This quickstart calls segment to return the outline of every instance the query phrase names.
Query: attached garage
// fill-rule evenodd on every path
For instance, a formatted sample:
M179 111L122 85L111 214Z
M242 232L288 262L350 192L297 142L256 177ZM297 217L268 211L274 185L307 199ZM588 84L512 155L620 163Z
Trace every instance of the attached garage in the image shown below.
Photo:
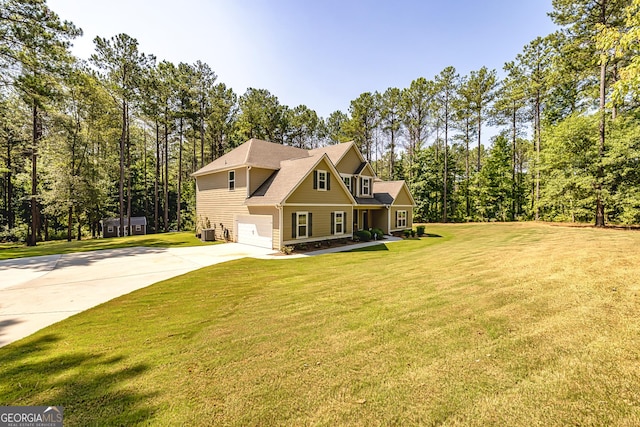
M271 249L273 245L272 241L273 219L272 215L238 215L235 220L236 223L237 241L239 243Z

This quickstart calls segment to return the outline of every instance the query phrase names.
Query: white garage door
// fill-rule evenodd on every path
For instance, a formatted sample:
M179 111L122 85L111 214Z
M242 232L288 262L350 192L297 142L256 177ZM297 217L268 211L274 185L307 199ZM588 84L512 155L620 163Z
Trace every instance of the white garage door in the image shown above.
M272 249L272 216L268 215L243 215L236 218L237 241L239 243Z

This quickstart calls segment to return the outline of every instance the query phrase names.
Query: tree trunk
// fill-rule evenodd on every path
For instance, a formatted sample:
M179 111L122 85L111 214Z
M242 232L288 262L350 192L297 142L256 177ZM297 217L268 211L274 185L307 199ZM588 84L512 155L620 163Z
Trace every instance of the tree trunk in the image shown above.
M155 172L154 195L154 233L159 233L159 187L160 165L160 128L157 117L155 122L156 130L156 157Z
M181 192L182 172L182 168L183 134L183 118L180 118L180 132L178 169L177 186L177 231L181 231Z
M517 190L516 181L516 165L517 131L517 110L516 103L514 100L513 104L512 119L512 181L511 220L514 221L516 213L516 188Z
M30 202L31 212L31 232L29 241L27 242L28 246L35 246L37 242L37 235L39 227L39 223L38 208L36 199L37 191L37 146L41 136L41 124L39 118L39 113L37 105L34 99L32 110L32 118L33 122L32 133L32 147L31 158L32 162L31 189L31 198Z
M122 105L122 126L119 151L119 164L120 168L119 181L119 230L117 234L119 237L124 229L124 182L125 160L124 161L127 121L127 107L126 102L123 98Z
M165 107L165 118L164 129L165 147L164 163L165 161L164 186L164 231L167 232L169 231L169 205L168 182L169 178L168 169L169 160L168 159L169 148L168 125L168 111Z
M482 124L481 115L479 111L478 113L477 121L478 129L478 144L477 153L478 157L477 160L477 171L479 172L481 168L481 122Z
M447 221L447 212L448 208L447 197L448 190L447 186L448 182L448 94L445 103L445 114L444 121L445 119L444 150L444 162L443 185L443 214L442 218L444 223L448 222Z
M470 193L469 189L470 185L470 152L469 148L470 136L470 119L468 116L465 120L465 138L466 148L465 153L466 157L465 162L465 179L466 183L465 188L465 195L466 211L467 221L471 216L470 212L471 210L470 201Z
M72 239L72 233L73 213L73 206L69 206L67 220L68 218L67 231L67 242L70 242Z
M597 169L596 194L596 210L595 227L605 227L605 220L604 203L602 199L604 172L603 162L606 136L605 132L606 116L605 106L606 98L606 73L607 63L603 61L600 72L600 98L599 111L600 115L599 134L599 156Z
M147 160L147 134L146 127L143 131L143 169L144 191L143 195L144 201L144 214L145 218L149 218L149 211L148 213L149 205L148 197L147 195L148 191Z
M128 107L127 109L127 118L126 139L127 161L127 235L131 235L131 205L132 201L131 190L131 161L130 138L130 130L128 112Z
M7 222L9 229L15 228L15 217L13 207L13 192L12 175L11 154L12 142L11 138L8 138L7 145L7 162L6 183L7 187L6 194L5 203Z
M393 128L393 123L392 126L391 133L390 154L390 173L389 175L391 180L393 181L395 177L394 172L395 167L394 163L395 143L395 132Z
M201 169L204 165L204 156L205 138L204 117L204 113L201 112L200 123L200 167Z
M535 177L535 221L539 220L540 185L540 164L541 142L541 106L540 93L538 90L536 94L534 125L536 158Z

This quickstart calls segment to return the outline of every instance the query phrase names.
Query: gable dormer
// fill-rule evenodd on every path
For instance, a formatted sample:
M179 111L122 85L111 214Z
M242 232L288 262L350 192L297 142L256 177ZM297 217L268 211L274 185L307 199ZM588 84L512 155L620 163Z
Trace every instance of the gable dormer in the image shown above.
M375 174L371 166L368 162L363 162L358 168L355 173L353 177L352 182L354 185L355 196L363 198L373 198L373 182L375 178Z

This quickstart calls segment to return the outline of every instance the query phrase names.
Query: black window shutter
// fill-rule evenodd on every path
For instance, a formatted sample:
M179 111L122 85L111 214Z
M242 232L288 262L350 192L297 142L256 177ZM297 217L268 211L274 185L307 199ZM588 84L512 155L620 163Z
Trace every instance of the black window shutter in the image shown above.
M361 176L360 181L360 189L359 194L362 195L363 191L363 179Z
M331 176L329 172L326 172L326 186L327 190L330 190L330 176Z
M333 235L335 232L335 214L333 211L331 214L331 234Z
M357 178L355 177L351 177L351 189L352 195L354 195L356 194L356 190Z
M308 237L311 237L312 235L312 214L310 211L308 214Z
M347 212L343 212L343 232L345 233L347 232L347 228L346 228L348 223L347 220Z
M297 238L296 213L292 213L292 237L293 239Z
M318 174L317 170L314 170L313 175L313 189L317 189L318 185Z
M398 225L399 211L397 211L395 213L396 227L397 229Z

